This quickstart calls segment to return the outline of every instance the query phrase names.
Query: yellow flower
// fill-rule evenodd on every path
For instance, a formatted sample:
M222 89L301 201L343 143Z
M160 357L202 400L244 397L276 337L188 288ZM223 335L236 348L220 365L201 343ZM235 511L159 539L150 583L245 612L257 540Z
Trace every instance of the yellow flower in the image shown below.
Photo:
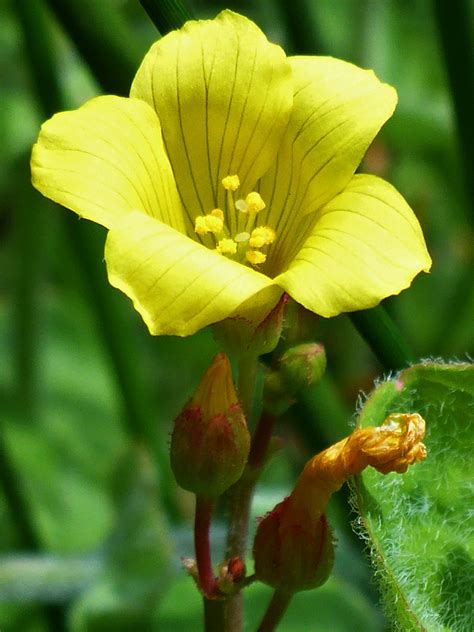
M421 270L428 271L431 263L418 222L403 198L388 183L371 175L353 175L368 146L395 108L397 98L394 89L378 80L372 72L329 57L286 57L281 48L268 42L263 33L248 19L226 10L213 20L188 22L181 30L170 33L152 46L136 75L129 98L97 96L75 111L59 113L44 124L32 156L33 185L46 196L108 229L105 256L110 282L131 297L152 334L189 335L207 325L233 316L264 318L285 290L300 304L325 317L376 305L381 299L404 290Z

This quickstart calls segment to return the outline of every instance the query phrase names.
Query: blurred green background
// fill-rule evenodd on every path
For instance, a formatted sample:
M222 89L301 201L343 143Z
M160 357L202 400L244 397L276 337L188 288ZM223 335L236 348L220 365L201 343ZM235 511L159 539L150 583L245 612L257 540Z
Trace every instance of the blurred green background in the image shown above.
M176 488L169 468L167 451L172 423L218 347L209 330L187 339L151 338L126 298L107 285L103 255L104 232L41 198L29 183L29 153L42 121L58 109L78 106L96 93L125 93L141 58L159 34L137 0L0 1L0 410L0 631L49 630L199 630L200 599L180 566L180 556L191 555L192 497ZM196 17L211 17L228 6L255 20L272 41L280 43L289 54L329 54L375 70L379 77L397 88L400 105L367 154L361 170L384 176L404 194L421 222L434 263L432 273L418 277L408 291L383 303L417 359L437 357L464 359L473 350L472 223L472 122L468 124L465 111L472 113L472 52L463 36L472 36L473 2L457 2L446 18L447 2L422 0L243 0L230 2L195 0L186 4ZM368 392L377 377L401 367L380 361L346 314L330 320L314 320L313 338L324 343L328 356L328 375L286 414L278 429L287 444L267 469L255 497L254 515L261 515L287 494L302 464L312 453L347 434L360 391ZM338 542L335 574L322 589L297 596L280 630L382 631L386 626L362 546L350 530L351 515L344 491L332 503L330 514ZM248 631L264 605L263 586L249 589ZM222 555L223 514L215 527L216 560Z

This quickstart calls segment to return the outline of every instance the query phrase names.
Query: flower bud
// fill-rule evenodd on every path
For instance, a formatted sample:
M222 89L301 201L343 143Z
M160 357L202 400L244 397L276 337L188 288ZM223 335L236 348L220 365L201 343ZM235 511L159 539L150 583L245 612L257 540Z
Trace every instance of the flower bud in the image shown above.
M292 521L288 514L291 509L288 498L278 505L259 522L255 538L253 551L255 563L255 572L257 579L275 588L291 593L312 589L324 583L328 578L332 569L334 558L334 548L331 533L325 515L320 516L315 520Z
M229 360L225 354L219 352L205 373L195 393L176 420L171 440L171 465L177 481L180 486L200 496L213 498L218 496L239 479L246 463L250 446L250 437L247 429L245 417L241 408L232 379L232 374Z
M245 579L246 571L246 567L244 563L240 558L235 556L226 561L220 566L217 581L217 587L219 592L226 595L235 594Z
M264 409L273 415L280 416L294 403L296 395L303 389L320 380L326 370L326 356L324 347L320 344L312 342L297 345L287 350L280 358L275 368L268 369L265 374L264 391Z
M326 367L326 354L323 345L313 342L298 345L287 350L279 360L279 368L286 386L290 392L296 393L301 390L320 380L324 374Z

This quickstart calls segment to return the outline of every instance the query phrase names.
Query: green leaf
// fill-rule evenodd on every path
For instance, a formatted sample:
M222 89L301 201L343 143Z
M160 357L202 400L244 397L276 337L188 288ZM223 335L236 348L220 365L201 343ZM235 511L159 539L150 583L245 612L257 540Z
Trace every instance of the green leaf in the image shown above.
M360 513L357 528L369 544L376 576L379 580L386 609L395 629L407 632L414 630L461 632L472 629L472 601L474 597L474 580L472 498L472 439L474 427L474 365L466 363L447 364L430 362L409 368L375 389L360 412L359 421L361 425L380 425L390 412L419 412L427 422L425 442L428 452L427 460L412 467L403 476L394 473L384 476L369 467L354 483L354 504Z
M80 598L73 611L71 629L75 632L86 630L90 632L142 630L150 629L153 609L168 586L171 574L171 547L163 517L159 510L159 500L155 469L149 458L146 450L134 445L124 456L116 473L113 492L117 514L117 526L105 547L103 573Z

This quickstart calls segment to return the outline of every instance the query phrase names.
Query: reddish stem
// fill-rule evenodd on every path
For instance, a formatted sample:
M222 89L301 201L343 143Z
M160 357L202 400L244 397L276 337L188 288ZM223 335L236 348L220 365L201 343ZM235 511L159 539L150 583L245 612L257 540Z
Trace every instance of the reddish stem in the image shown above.
M275 590L269 605L257 630L257 632L273 632L276 628L284 615L293 596L293 594Z
M253 490L265 458L276 419L273 415L263 413L254 431L248 461L244 473L241 478L230 490L230 507L231 521L228 534L228 554L244 560L246 555L248 526ZM230 597L226 602L226 632L239 632L242 628L242 593L240 592Z
M264 412L261 417L253 434L251 448L248 460L248 466L252 468L261 468L272 436L273 429L276 419L274 416Z
M199 585L201 590L205 596L210 598L215 594L216 582L212 565L210 543L209 533L214 502L212 499L196 496L195 522L194 525L194 539L197 569L198 569Z

